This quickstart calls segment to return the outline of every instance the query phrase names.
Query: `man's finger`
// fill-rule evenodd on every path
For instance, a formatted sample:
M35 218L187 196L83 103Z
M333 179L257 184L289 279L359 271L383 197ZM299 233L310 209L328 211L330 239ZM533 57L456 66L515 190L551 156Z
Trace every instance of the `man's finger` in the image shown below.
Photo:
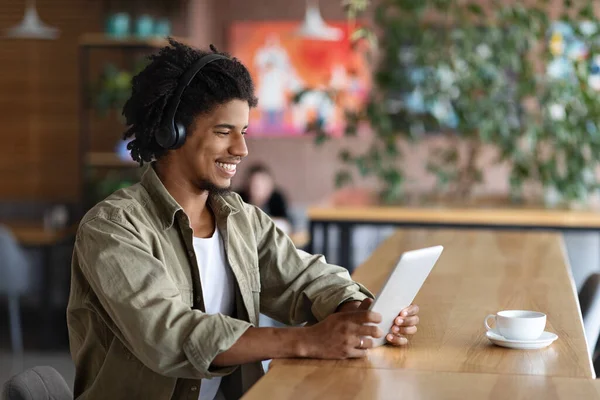
M382 317L380 313L369 311L365 311L361 310L354 313L349 317L357 324L374 323L381 323Z
M413 304L401 311L400 316L401 318L405 318L405 317L414 315L418 314L419 310L419 306L414 304Z
M366 349L370 349L374 347L374 343L373 339L366 337L360 337L356 347L357 349L361 349L365 350ZM360 341L360 340L362 340L362 347Z
M397 333L405 335L412 335L416 334L417 330L417 326L406 326L400 327L394 326L393 330L391 330L395 333Z
M360 310L369 310L369 309L373 302L373 299L369 298L367 298L363 300L358 308Z
M396 323L398 322L396 318L395 325L400 326L414 326L418 325L420 320L419 316L415 316L412 316L404 318L400 324Z
M387 342L393 345L400 346L405 345L409 342L408 341L404 336L390 333L391 334L386 335L386 338Z
M364 358L368 355L367 350L368 349L361 349L353 348L348 354L347 358Z
M357 330L357 334L360 336L369 336L375 338L379 338L384 336L384 333L379 327L371 325L360 325Z

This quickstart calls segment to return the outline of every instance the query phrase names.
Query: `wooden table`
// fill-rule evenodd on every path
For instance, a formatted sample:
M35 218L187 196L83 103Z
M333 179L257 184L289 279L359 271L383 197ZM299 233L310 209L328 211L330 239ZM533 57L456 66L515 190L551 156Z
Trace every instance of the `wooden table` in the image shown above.
M1 223L11 231L15 238L21 245L26 247L49 246L62 242L75 234L78 225L76 224L60 229L53 230L45 228L42 222L28 221L10 221Z
M40 315L40 323L43 334L42 342L44 346L51 347L50 333L54 331L53 326L52 290L54 286L52 270L56 248L74 238L78 224L74 224L61 229L50 230L45 228L42 222L32 221L8 221L0 223L10 230L18 243L24 248L37 249L41 250L42 254L42 268L41 279L42 285Z
M551 399L555 400L592 399L600 399L600 384L597 380L559 377L441 372L393 369L370 369L335 367L329 368L312 365L293 366L283 365L271 369L266 376L253 387L243 399L248 400L281 399L331 400L369 399L436 399L473 399L508 400Z
M300 249L305 247L309 244L310 240L310 239L309 235L307 231L297 231L290 234L289 235L290 238L296 247Z
M368 358L357 360L331 361L325 360L273 360L268 374L247 394L249 399L260 398L261 393L282 393L277 398L294 398L294 390L306 389L311 394L301 398L319 398L337 393L333 398L390 398L399 393L412 393L406 398L436 398L437 393L471 394L465 398L512 398L513 390L521 396L535 392L535 398L546 398L543 394L558 392L553 398L578 398L564 396L576 389L585 394L598 394L590 379L595 377L588 354L580 311L561 236L552 232L519 232L472 230L414 230L399 231L383 243L366 262L355 271L352 277L376 293L403 251L438 244L446 246L443 254L415 300L421 307L419 331L406 347L396 348L385 346L370 351ZM558 334L559 339L547 348L527 351L505 349L490 344L484 334L483 320L486 315L503 309L531 309L545 312L548 316L547 330Z
M416 227L511 230L576 231L600 231L600 210L590 210L547 209L537 206L508 206L496 201L488 203L482 202L472 206L449 206L442 203L419 207L408 206L402 207L367 206L363 207L325 206L308 208L308 216L310 223L310 239L314 238L317 229L323 229L323 243L319 250L315 248L314 242L310 242L307 248L310 253L323 253L327 258L329 231L330 226L336 226L339 230L339 242L337 263L352 271L354 266L352 255L352 230L358 225L392 225L400 227Z

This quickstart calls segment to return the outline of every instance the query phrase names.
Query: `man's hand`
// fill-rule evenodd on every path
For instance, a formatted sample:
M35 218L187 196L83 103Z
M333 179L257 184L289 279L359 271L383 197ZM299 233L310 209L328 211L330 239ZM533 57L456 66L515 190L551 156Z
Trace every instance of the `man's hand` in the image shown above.
M372 338L380 338L385 334L376 326L364 324L380 324L382 315L368 310L374 300L367 299L362 302L352 301L344 303L338 307L337 311L322 321L309 327L295 328L248 328L230 349L216 356L212 365L219 366L239 365L268 359L302 357L326 359L339 359L365 357L368 349L373 347ZM400 312L391 329L391 333L386 338L391 345L404 345L408 342L405 336L413 334L417 331L416 326L420 320L417 314L419 310L418 306L412 305Z
M371 323L376 324L381 322L381 315L367 310L369 305L364 302L358 307L354 306L350 311L339 311L331 315L324 320L310 327L306 327L301 342L301 356L310 358L331 359L362 358L366 356L367 350L373 347L373 342L371 338L381 338L384 334L377 326L365 325Z
M416 333L419 320L418 313L420 308L416 305L411 305L401 311L386 337L387 342L393 345L400 346L405 345L409 342L405 335L412 335ZM358 309L368 310L373 302L373 300L367 297L362 303L357 301L350 301L340 305L337 312L343 312Z
M417 331L417 326L419 322L419 316L417 315L419 311L419 307L413 304L402 310L398 316L394 321L394 324L391 329L391 332L386 335L386 339L390 344L398 346L406 345L409 342L405 335L414 335Z

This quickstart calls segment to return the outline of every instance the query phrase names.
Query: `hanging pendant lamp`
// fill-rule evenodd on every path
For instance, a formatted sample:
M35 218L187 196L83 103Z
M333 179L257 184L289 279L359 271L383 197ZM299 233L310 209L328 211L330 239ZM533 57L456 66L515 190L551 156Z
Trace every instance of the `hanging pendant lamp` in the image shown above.
M39 17L35 5L35 0L27 0L23 21L18 25L8 29L6 31L5 37L24 39L43 39L47 40L56 39L59 35L59 29L51 27L43 23Z
M318 40L337 41L342 39L343 35L342 30L337 28L328 26L323 19L319 9L317 0L307 0L305 16L304 20L300 27L295 33L299 36L308 39Z

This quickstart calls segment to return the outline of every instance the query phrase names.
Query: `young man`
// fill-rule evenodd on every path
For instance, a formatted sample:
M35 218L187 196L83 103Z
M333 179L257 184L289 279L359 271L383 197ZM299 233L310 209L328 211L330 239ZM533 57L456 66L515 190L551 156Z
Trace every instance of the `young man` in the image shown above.
M80 223L73 257L71 293L67 313L71 352L76 366L75 391L76 398L137 399L190 399L239 398L263 373L260 360L287 357L337 358L364 357L372 344L370 337L381 337L382 331L365 323L380 321L380 316L367 310L372 296L366 289L351 280L345 269L325 263L324 258L297 251L292 243L259 208L245 203L229 189L238 164L248 153L244 138L251 107L257 105L253 84L246 68L237 60L222 54L198 51L172 40L133 81L133 92L123 111L130 127L125 134L133 160L150 164L140 183L114 193L89 211ZM398 318L387 341L396 346L407 343L403 335L416 333L418 307L411 306ZM256 328L260 312L291 326L311 322L308 326L291 328Z

